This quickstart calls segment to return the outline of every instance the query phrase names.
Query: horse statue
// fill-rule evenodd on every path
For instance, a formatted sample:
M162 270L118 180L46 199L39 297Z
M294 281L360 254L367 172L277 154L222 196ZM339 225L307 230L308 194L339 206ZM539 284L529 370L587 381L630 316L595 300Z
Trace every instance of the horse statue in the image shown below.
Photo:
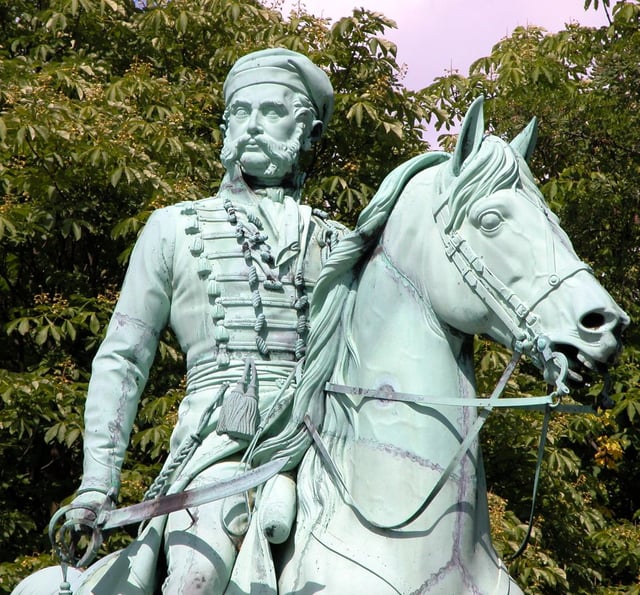
M484 136L483 101L473 103L464 121L454 155L431 153L413 159L390 174L361 216L354 232L340 243L332 255L315 290L312 307L313 325L304 375L283 453L304 451L305 435L315 436L299 467L297 526L279 577L279 593L368 593L377 595L421 593L521 593L491 545L485 478L476 433L489 410L500 401L495 396L478 404L474 388L473 335L487 335L519 354L526 354L542 371L547 382L557 385L559 395L567 391L564 382L580 384L583 373L606 369L620 350L620 333L630 321L576 255L556 216L549 210L526 164L536 140L535 120L510 144L494 136Z
M484 135L483 100L476 100L465 117L454 154L434 152L412 159L392 172L360 217L356 229L341 240L330 257L316 285L311 306L312 324L304 373L295 396L291 419L282 432L258 446L252 460L257 464L283 455L300 462L297 473L297 516L292 537L274 553L275 570L256 580L255 574L235 578L233 593L267 594L368 593L375 595L422 593L522 594L492 546L483 466L477 432L493 407L526 399L500 399L501 392L520 355L526 355L557 390L543 401L548 412L571 383L580 384L583 373L604 372L621 349L620 337L629 320L576 255L569 240L537 188L527 164L535 143L535 120L509 144L497 137ZM474 386L473 335L488 335L514 352L514 358L491 398L477 398ZM255 540L247 538L239 551L251 560ZM15 594L55 592L50 581L48 591L17 587ZM68 593L85 594L84 590L66 582ZM83 577L73 570L69 583L83 583Z

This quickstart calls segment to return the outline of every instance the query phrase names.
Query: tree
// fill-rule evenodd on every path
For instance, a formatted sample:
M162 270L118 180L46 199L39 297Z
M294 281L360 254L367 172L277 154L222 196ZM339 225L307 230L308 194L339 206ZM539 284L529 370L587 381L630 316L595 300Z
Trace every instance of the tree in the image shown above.
M125 0L0 0L0 320L0 458L0 592L9 592L18 578L52 562L44 529L53 511L71 496L79 483L83 402L92 359L114 305L129 251L150 212L159 206L213 194L223 174L219 162L222 83L230 66L243 54L275 44L303 52L329 71L336 89L336 109L331 131L308 161L307 200L349 223L390 169L425 148L421 138L431 107L426 95L404 90L395 47L381 36L393 23L381 15L358 9L334 25L302 12L287 18L257 2L236 0L178 0L141 3ZM170 334L162 338L159 357L142 402L123 479L123 501L138 501L163 461L181 393L183 366ZM116 548L129 538L124 533L111 544Z

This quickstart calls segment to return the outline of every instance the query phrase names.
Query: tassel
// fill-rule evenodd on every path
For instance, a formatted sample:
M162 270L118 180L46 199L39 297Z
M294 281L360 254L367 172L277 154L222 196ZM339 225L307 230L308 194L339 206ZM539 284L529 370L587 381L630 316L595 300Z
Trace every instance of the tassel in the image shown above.
M256 371L255 364L252 358L247 358L243 376L232 391L225 396L221 408L216 430L217 434L226 434L235 439L250 441L255 433L258 419L258 404L256 392ZM250 371L251 377L245 392L246 378Z
M211 265L207 256L201 255L198 260L198 274L202 277L206 277L210 274L212 269ZM192 252L194 252L193 250L192 248Z
M223 369L227 368L230 363L230 357L226 349L226 344L223 343L218 345L218 353L216 359L216 361L218 368Z

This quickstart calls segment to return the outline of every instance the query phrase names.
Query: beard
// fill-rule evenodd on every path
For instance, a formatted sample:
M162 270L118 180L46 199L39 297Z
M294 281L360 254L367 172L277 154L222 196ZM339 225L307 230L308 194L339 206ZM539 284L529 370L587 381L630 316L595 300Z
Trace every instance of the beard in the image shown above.
M293 172L298 160L301 147L301 137L304 130L303 126L299 125L290 139L284 142L278 141L266 134L254 135L245 134L236 139L230 139L226 133L221 153L221 161L226 171L232 171L235 165L239 165L240 169L244 172L243 161L246 146L251 140L256 143L266 158L267 162L264 170L258 174L251 171L251 175L269 178L282 179Z

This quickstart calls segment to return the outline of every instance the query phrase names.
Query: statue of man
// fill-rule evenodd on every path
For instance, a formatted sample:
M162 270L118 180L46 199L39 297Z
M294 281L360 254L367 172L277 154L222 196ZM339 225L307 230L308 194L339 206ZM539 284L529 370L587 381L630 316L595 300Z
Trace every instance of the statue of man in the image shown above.
M225 81L224 144L221 157L226 172L217 196L159 209L150 218L136 244L108 332L94 360L85 413L84 474L75 502L99 505L119 491L121 467L137 409L163 328L171 326L186 357L187 385L170 443L170 456L157 489L161 494L169 485L193 488L238 474L248 450L279 431L285 423L304 350L308 327L307 304L322 262L344 228L299 203L303 175L298 169L299 154L320 138L333 110L333 91L327 75L303 55L279 48L251 53L236 62ZM202 587L207 593L223 593L228 585L247 516L245 497L241 495L169 515L161 530L167 570L163 593L190 593ZM184 454L201 442L190 460Z

